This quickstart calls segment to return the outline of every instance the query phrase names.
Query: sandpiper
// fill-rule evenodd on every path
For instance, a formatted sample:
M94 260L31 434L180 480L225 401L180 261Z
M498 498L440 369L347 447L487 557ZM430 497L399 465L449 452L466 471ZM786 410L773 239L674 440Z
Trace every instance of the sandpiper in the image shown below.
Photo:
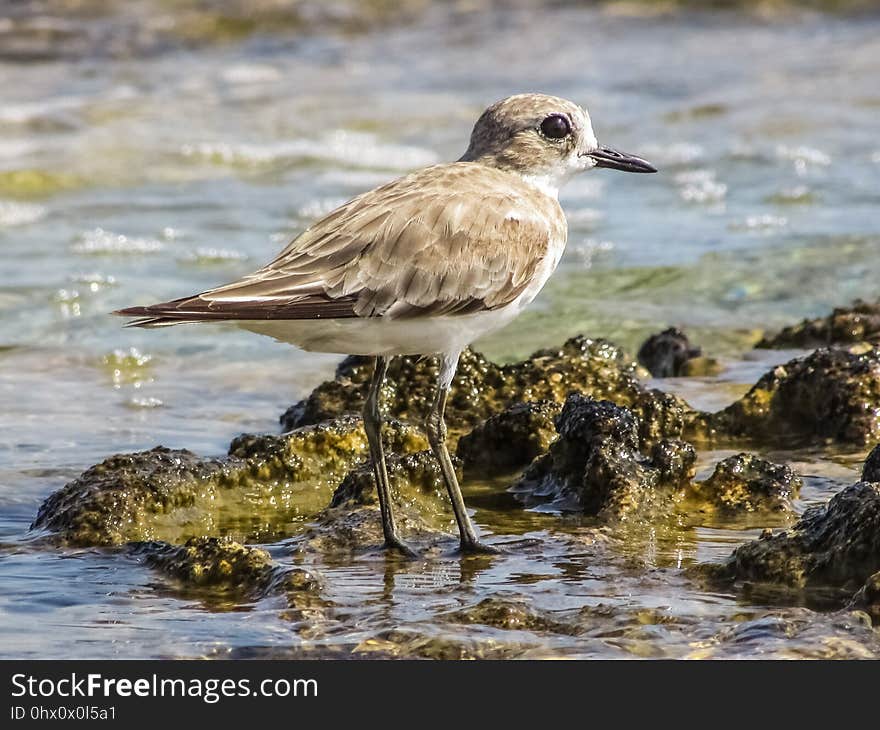
M475 124L466 153L456 162L430 166L359 195L308 228L267 265L237 281L191 296L153 305L126 308L115 313L135 319L130 326L157 327L196 322L232 321L244 328L311 351L374 356L375 366L363 411L386 546L411 556L412 551L401 538L392 511L382 442L379 396L390 359L397 355L438 355L441 361L436 392L425 426L431 448L438 460L459 529L462 552L498 552L480 540L469 518L446 443L445 404L461 351L475 339L508 323L536 296L558 264L567 239L567 223L557 198L559 187L574 174L596 167L643 173L657 172L647 161L598 145L587 110L562 98L533 93L510 96L488 107Z

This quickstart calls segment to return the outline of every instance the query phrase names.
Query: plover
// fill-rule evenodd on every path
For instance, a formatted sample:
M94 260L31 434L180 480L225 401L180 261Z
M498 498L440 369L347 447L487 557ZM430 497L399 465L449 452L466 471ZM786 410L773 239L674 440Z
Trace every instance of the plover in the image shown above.
M232 321L241 327L311 351L374 356L375 365L362 414L376 483L386 547L413 554L400 536L392 510L380 428L380 392L390 359L398 355L435 355L441 358L436 394L425 425L429 443L439 463L459 529L462 552L498 552L480 540L469 518L446 443L445 404L461 351L474 340L509 323L536 296L558 264L567 239L567 223L557 198L559 187L574 174L598 167L643 173L657 171L647 161L598 144L586 109L562 98L532 93L507 97L486 109L474 126L466 152L458 161L424 168L355 197L308 228L267 265L237 281L191 296L153 305L125 308L115 314L136 318L129 326L158 327L183 323Z

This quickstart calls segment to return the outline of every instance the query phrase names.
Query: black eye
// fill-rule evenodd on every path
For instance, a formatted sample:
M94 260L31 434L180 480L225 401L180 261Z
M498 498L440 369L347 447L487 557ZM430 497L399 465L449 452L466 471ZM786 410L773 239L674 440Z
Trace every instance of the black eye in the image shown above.
M540 125L540 129L543 135L551 139L561 139L567 136L571 133L571 125L567 117L562 114L551 114L544 119Z

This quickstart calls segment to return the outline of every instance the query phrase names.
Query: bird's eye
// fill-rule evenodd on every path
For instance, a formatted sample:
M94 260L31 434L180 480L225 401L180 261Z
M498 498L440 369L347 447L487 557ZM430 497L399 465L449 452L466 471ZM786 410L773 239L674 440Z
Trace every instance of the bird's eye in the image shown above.
M564 114L551 114L544 119L540 126L541 133L546 137L552 139L561 139L567 136L571 133L571 125L569 120Z

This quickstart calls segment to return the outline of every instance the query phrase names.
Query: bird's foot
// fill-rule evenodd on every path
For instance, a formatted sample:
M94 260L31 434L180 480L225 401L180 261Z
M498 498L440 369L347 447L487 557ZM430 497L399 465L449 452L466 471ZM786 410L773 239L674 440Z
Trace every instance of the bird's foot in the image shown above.
M385 538L384 548L390 552L395 552L408 559L416 559L419 557L418 553L407 544L403 540L396 536Z
M459 551L464 554L500 555L506 552L501 548L493 546L476 539L472 540L462 540L460 544Z

